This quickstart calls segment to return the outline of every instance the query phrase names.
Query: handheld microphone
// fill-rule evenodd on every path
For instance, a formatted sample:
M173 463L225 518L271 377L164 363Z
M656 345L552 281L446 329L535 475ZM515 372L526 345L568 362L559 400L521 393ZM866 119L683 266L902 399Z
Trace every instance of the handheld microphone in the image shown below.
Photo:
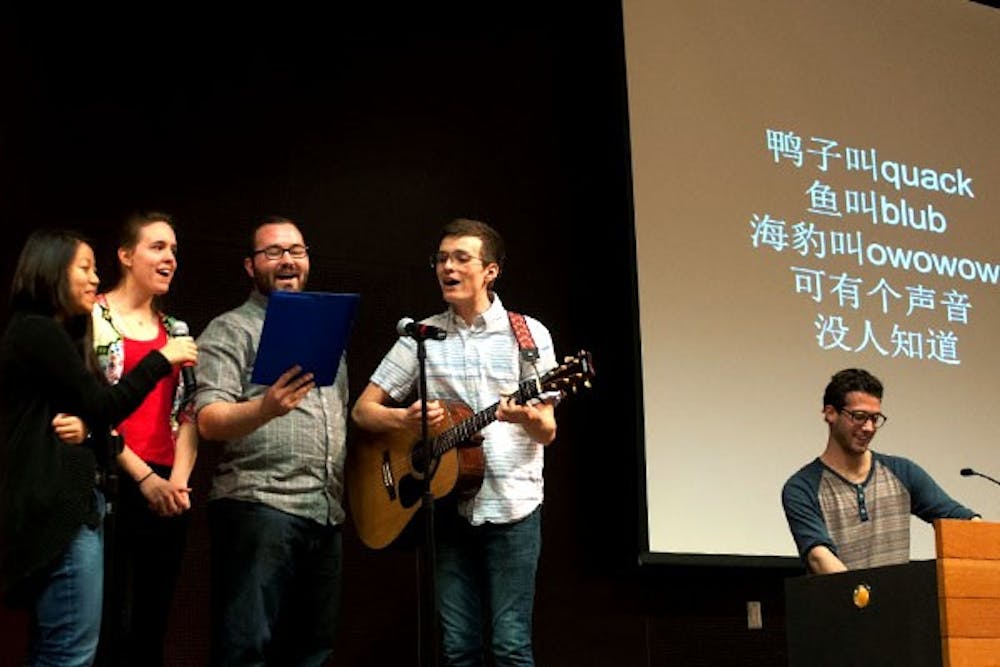
M184 391L184 402L190 401L193 398L197 385L193 367L189 364L183 364L181 370L181 374ZM189 327L185 321L175 320L172 325L170 333L174 337L190 336Z
M1000 481L982 473L976 471L971 468L964 468L960 470L960 474L967 477L970 476L977 476L982 477L996 484L1000 485Z
M401 336L407 336L419 340L444 340L447 335L446 330L436 327L419 323L408 317L404 317L397 322L396 331Z

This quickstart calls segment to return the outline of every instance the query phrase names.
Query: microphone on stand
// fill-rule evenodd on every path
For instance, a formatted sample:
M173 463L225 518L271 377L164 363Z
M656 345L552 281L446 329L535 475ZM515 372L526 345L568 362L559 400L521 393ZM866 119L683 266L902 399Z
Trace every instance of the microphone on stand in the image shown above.
M184 391L184 402L187 403L193 398L197 385L193 366L189 364L183 364L181 370L181 374ZM174 337L190 336L189 327L185 321L175 320L172 325L170 333Z
M419 323L408 317L404 317L397 322L396 331L401 336L407 336L419 340L444 340L447 335L446 330L436 327Z
M977 476L982 477L1000 486L1000 481L982 473L976 471L971 468L964 468L960 470L960 474L965 477L972 476Z

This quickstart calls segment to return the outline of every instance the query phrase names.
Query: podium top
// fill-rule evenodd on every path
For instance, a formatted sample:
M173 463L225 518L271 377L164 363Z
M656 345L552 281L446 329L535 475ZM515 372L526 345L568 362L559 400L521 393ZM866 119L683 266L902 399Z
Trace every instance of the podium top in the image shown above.
M985 560L1000 560L1000 523L957 519L940 519L934 521L936 540L936 553L938 558L971 558Z

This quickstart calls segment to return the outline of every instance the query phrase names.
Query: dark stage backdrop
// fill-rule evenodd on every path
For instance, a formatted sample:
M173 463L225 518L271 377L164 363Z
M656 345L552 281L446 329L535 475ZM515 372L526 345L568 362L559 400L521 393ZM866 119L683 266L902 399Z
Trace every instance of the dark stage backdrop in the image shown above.
M547 451L544 541L535 618L537 660L543 665L784 665L782 571L727 568L638 568L635 292L621 13L617 2L597 2L565 10L515 7L312 12L274 6L219 11L168 9L0 9L0 218L7 238L0 248L0 282L6 290L17 251L30 229L53 225L79 226L95 238L107 282L112 280L111 233L130 208L160 208L177 216L181 265L167 307L200 332L211 317L242 302L248 289L240 259L247 223L262 214L281 213L301 221L312 250L312 289L362 293L360 316L348 351L353 396L394 338L393 325L402 316L422 317L441 308L438 291L423 262L441 225L457 215L486 219L507 237L510 260L497 289L507 304L548 324L560 353L589 348L599 371L593 390L561 405L559 440ZM335 662L344 666L417 663L416 558L412 549L365 550L347 525L343 619ZM204 506L215 451L205 442L196 472L194 522L170 628L168 655L172 665L205 664L208 636L208 550ZM5 611L0 619L0 664L16 664L23 649L24 616ZM746 630L746 601L763 601L764 630Z

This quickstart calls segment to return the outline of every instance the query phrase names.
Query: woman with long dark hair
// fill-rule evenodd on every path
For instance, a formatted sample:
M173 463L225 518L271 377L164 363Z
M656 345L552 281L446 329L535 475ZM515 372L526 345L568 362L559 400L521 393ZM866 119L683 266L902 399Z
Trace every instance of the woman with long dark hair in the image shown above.
M98 280L93 249L84 238L75 232L42 230L32 234L23 246L12 282L10 318L0 344L0 589L6 600L27 607L32 614L27 665L88 665L93 662L100 628L103 578L103 548L101 526L105 507L101 487L102 473L116 453L110 429L134 410L159 379L171 373L173 365L197 361L197 348L190 337L171 339L158 350L151 352L114 386L108 384L98 368L92 346L91 312L96 302ZM86 428L75 437L69 431L75 428L65 415L78 416Z

